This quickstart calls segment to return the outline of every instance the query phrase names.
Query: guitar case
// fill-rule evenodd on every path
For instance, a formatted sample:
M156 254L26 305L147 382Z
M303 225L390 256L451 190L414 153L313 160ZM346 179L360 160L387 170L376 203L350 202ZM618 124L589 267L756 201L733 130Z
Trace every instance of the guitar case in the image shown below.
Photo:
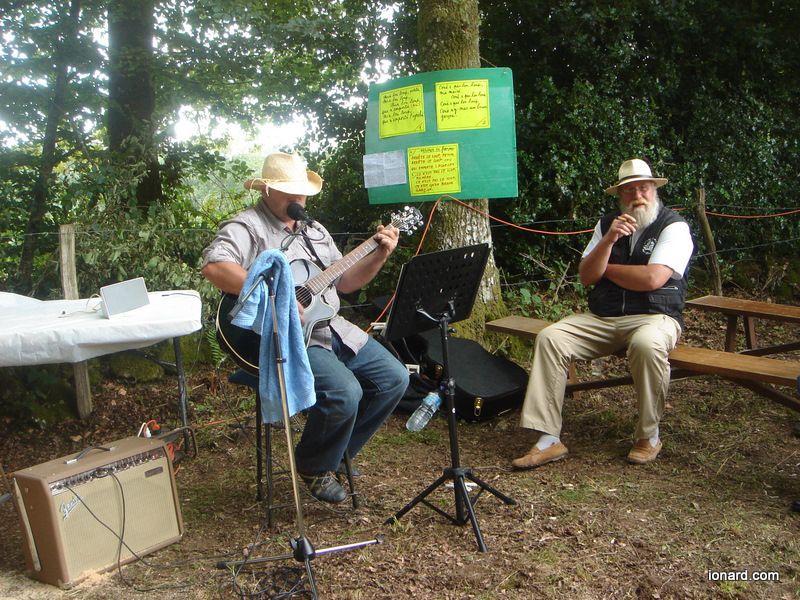
M457 416L467 421L486 421L520 406L523 402L529 376L525 369L507 359L490 353L475 341L460 338L448 337L448 357L451 377L455 380L455 409ZM427 388L439 384L443 376L443 358L439 330L435 329L407 337L391 343L404 362L413 362L420 365L420 384L416 385L413 377L407 396L401 404L401 409L414 410L413 401L419 403Z

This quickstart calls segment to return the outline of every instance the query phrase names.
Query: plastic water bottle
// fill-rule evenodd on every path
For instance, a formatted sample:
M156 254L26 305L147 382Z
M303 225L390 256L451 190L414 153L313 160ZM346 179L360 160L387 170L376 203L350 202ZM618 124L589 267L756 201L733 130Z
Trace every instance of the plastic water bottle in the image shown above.
M414 412L408 420L405 427L410 431L417 432L423 429L428 423L440 406L442 401L439 392L435 390L428 393L423 399L421 404Z

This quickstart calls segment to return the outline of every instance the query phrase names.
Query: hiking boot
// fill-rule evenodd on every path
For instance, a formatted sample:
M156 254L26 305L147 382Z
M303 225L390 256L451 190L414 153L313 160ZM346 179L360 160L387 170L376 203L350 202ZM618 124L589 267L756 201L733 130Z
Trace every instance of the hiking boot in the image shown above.
M534 445L529 452L521 457L512 460L513 469L522 470L535 468L550 462L560 460L568 454L568 449L563 443L558 442L543 450L541 450Z
M321 501L336 504L343 502L347 497L347 492L339 483L331 472L310 475L298 473L307 486L312 496Z
M654 448L648 439L640 439L635 442L633 447L630 451L627 457L628 462L635 464L645 464L654 461L662 448L662 446L660 439Z

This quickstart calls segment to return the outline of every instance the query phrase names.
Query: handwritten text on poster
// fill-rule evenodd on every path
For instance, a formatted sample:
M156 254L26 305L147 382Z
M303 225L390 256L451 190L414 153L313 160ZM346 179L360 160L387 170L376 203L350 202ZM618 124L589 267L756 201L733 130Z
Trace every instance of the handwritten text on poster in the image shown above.
M478 80L448 81L435 83L436 93L437 127L439 131L474 129L484 129L490 127L489 95L489 83L485 78Z
M428 146L412 147L408 148L409 183L411 196L456 193L461 192L461 182L459 164L459 144L445 144Z
M414 85L381 92L379 96L379 137L382 138L417 133L425 132L424 102L423 89L422 84Z

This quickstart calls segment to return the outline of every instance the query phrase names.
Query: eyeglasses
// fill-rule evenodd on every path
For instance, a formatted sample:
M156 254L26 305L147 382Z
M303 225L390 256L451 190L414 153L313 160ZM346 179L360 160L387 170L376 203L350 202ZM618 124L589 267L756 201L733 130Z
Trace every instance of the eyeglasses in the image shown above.
M645 181L641 182L628 184L619 189L620 193L623 197L634 197L640 194L645 195L653 189L655 189L655 185L650 181Z

